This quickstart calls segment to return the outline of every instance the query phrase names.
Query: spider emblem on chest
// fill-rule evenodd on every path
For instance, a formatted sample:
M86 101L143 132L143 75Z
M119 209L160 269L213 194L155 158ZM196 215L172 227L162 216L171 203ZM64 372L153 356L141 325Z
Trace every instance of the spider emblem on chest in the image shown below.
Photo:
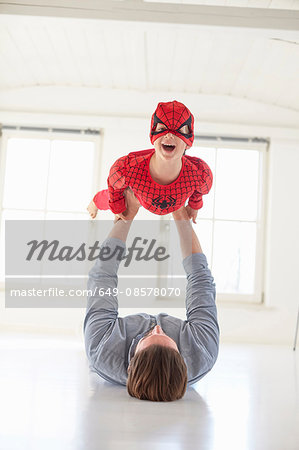
M176 198L175 198L171 196L160 196L152 200L152 205L161 209L161 210L165 210L166 208L175 206L176 202Z

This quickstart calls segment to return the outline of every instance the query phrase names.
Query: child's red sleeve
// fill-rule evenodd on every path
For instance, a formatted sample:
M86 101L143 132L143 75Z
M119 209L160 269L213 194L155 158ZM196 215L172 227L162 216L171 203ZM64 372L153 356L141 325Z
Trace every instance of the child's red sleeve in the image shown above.
M213 180L213 175L211 170L207 163L199 158L195 157L188 157L197 168L200 174L198 186L189 199L188 205L192 208L197 210L202 208L203 204L202 195L207 194L210 190L212 186Z
M123 192L128 187L126 183L126 167L128 156L124 156L115 161L115 162L111 167L107 181L108 185L109 197L109 206L112 212L116 214L120 213L126 210L126 206L125 199Z

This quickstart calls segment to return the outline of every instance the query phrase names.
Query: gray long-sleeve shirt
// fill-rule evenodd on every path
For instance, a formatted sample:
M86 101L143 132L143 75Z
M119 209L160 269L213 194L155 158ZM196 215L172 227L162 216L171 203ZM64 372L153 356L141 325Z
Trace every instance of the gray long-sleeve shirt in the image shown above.
M188 256L182 261L187 276L186 299L186 321L164 313L154 315L140 313L118 318L118 300L117 295L113 295L113 289L117 288L118 282L117 274L120 261L116 254L110 259L105 261L98 259L89 273L88 290L95 294L88 297L86 316L84 322L85 346L91 369L98 373L101 377L108 381L126 385L128 364L134 353L138 341L156 325L160 325L164 332L175 341L187 367L188 385L193 384L211 370L217 358L219 342L219 331L215 301L215 285L204 254L196 253ZM109 246L112 254L117 245L125 250L125 243L117 238L108 238L103 242L102 247ZM110 287L110 294L99 295L99 291L108 292Z

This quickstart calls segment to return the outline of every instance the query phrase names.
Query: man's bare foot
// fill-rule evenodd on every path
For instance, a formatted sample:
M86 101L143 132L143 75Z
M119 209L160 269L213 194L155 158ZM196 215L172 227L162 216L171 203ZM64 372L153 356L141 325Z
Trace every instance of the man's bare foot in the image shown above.
M91 201L87 208L88 211L92 219L93 217L93 220L96 216L98 211L98 209L94 203L95 202Z

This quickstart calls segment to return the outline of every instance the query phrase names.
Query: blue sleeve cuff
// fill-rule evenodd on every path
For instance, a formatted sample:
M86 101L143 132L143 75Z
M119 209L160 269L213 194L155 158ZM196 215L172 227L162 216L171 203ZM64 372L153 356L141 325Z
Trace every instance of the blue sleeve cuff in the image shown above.
M126 246L125 242L120 239L112 237L107 237L103 242L101 245L101 247L108 246L112 248L114 248L117 246L121 246L125 248L126 248Z
M208 267L207 259L204 253L194 253L192 254L187 256L183 261L183 266L187 275L191 273L197 272L200 269L204 269Z
M117 238L107 237L103 242L100 248L108 247L108 253L101 257L102 258L97 258L96 262L92 268L89 273L90 276L97 276L105 274L108 276L116 276L120 262L120 257L125 254L126 246L125 242ZM120 251L116 250L119 249Z

